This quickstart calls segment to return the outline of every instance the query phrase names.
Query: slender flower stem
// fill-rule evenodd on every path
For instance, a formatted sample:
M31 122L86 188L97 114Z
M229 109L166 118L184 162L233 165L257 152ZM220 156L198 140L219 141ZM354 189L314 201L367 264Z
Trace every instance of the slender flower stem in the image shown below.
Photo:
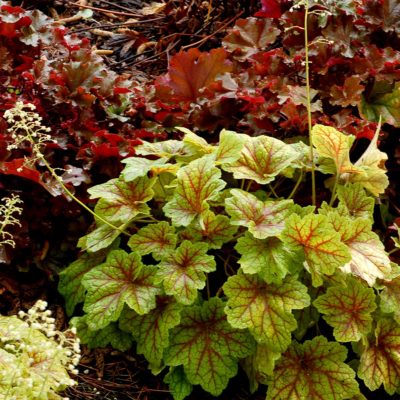
M306 85L307 111L307 116L309 136L309 141L311 165L311 171L312 193L312 205L316 205L316 193L315 170L314 155L312 135L312 125L311 104L310 83L309 60L309 55L308 48L309 50L308 33L308 26L309 4L309 0L305 0L304 32L305 54L305 63Z

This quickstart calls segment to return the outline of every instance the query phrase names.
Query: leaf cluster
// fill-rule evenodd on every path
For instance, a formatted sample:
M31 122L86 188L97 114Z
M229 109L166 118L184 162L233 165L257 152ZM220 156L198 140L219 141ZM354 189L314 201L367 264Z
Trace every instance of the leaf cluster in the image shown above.
M321 176L327 175L326 184L333 191L330 204L324 202L319 208L298 205L293 199L279 197L273 187L280 180L293 183L310 172L309 146L303 143L294 145L266 135L253 137L226 130L221 131L218 144L212 145L186 128L180 128L184 139L145 143L137 147L135 156L124 160L125 167L120 177L88 189L91 197L98 200L94 210L98 215L118 226L118 231L98 220L95 228L78 242L84 254L61 273L59 289L67 300L67 311L71 315L78 304L83 303L84 314L71 320L85 343L92 347L110 345L125 351L135 342L137 352L145 355L154 374L167 369L165 378L175 399L184 399L196 384L215 396L220 395L242 363L254 390L260 383L268 385L267 399L312 399L325 398L348 399L361 395L356 376L372 391L383 385L390 395L399 390L398 345L397 284L399 269L390 260L379 237L372 230L374 198L383 193L388 183L384 168L385 154L377 148L377 133L364 153L353 163L350 156L352 138L329 126L315 125L312 132L317 170ZM322 319L326 322L325 337L320 334ZM349 344L356 355L348 359Z

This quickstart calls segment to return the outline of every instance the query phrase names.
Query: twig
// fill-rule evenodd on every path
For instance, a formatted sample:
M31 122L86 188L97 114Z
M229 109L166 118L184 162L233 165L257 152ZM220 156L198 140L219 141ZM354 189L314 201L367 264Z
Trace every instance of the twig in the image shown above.
M144 15L140 14L137 14L125 12L118 11L108 10L101 8L85 5L84 5L77 3L69 3L69 5L74 6L80 8L84 8L93 10L101 13L118 15L132 17L141 17Z

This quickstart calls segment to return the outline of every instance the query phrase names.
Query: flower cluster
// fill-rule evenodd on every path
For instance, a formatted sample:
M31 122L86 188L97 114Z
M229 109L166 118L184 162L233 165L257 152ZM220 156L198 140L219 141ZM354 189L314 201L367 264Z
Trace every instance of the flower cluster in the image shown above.
M68 374L69 373L78 374L77 366L80 360L80 345L74 329L63 332L56 329L55 320L51 315L51 311L46 309L48 304L40 299L28 312L20 311L17 316L0 316L0 398L13 399L42 399L46 398L63 399L56 393L76 383Z
M7 197L2 200L4 204L0 204L0 246L7 244L15 248L15 242L14 242L12 234L6 230L9 226L16 225L21 226L20 222L14 214L22 214L22 208L17 206L23 202L17 195L12 194L12 197Z

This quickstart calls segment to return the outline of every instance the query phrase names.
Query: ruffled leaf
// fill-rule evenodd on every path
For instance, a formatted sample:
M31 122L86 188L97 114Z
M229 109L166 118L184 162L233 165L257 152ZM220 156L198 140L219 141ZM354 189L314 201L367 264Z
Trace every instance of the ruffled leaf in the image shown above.
M107 257L106 262L96 267L86 274L82 282L87 291L84 307L85 312L89 315L87 322L90 329L97 330L105 327L111 322L118 320L125 303L140 315L146 314L156 306L155 296L162 291L154 282L155 275L156 271L154 267L143 265L138 254L133 252L129 254L122 250L113 250Z
M237 275L230 277L224 285L223 288L228 300L225 310L228 317L228 321L233 327L241 329L248 328L258 342L267 344L270 349L277 351L283 351L289 346L291 338L290 333L297 327L297 323L291 312L294 309L301 309L310 305L310 299L307 293L307 288L293 277L288 277L280 284L267 284L255 275L247 275L240 272Z
M169 371L164 378L164 382L168 384L170 392L175 400L182 400L186 398L192 392L193 386L188 380L181 365L177 367L170 367Z
M204 390L209 392L214 396L219 396L227 385L230 378L236 375L238 368L238 359L252 354L255 348L255 343L247 332L234 329L226 320L224 309L224 302L218 298L212 298L201 305L188 307L182 311L180 325L170 331L170 345L166 350L164 359L167 365L174 366L182 365L188 380L191 384L200 384Z
M356 184L349 184L345 186L337 186L337 194L339 201L339 205L343 205L347 210L349 215L356 218L359 217L370 219L372 219L375 202L373 198L367 195L362 185L358 183Z

